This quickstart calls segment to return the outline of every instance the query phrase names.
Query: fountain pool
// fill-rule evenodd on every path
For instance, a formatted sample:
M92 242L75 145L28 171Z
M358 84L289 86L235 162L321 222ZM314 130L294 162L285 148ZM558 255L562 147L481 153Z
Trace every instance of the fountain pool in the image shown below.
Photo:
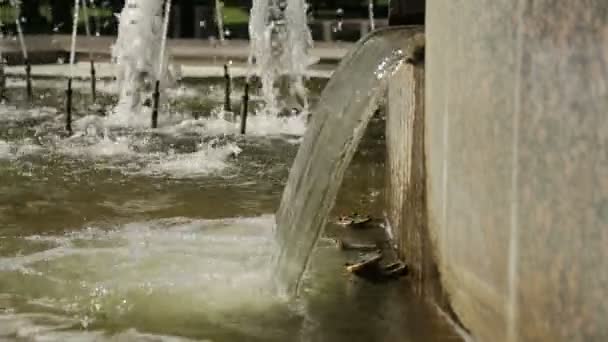
M267 341L448 340L455 336L432 307L406 291L405 280L376 285L344 275L343 264L357 258L357 252L338 251L332 238L345 237L362 241L384 240L381 227L352 236L342 228L331 223L316 250L299 298L289 300L277 297L271 289L270 259L275 250L273 229L275 212L303 130L287 118L252 117L250 134L243 136L229 132L233 124L210 112L221 105L221 84L212 81L187 83L185 88L169 94L172 115L163 115L159 129L153 131L144 126L113 125L85 110L88 82L75 82L75 106L74 136L62 139L62 106L57 99L61 81L36 79L36 103L27 106L21 101L23 81L9 79L8 97L13 100L0 106L0 339L22 341L170 341L193 340L228 341ZM383 163L383 119L374 118L362 146L348 171L334 214L358 209L379 217L382 205ZM99 103L109 103L116 94L102 81ZM203 105L192 100L203 94L218 101ZM190 117L196 109L204 114L197 121Z

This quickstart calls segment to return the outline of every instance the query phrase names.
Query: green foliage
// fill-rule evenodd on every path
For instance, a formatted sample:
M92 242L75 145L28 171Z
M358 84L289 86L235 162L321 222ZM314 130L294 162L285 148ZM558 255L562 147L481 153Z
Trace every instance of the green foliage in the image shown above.
M240 24L247 23L249 19L249 13L246 8L236 7L225 6L223 12L224 24L228 25L235 24Z

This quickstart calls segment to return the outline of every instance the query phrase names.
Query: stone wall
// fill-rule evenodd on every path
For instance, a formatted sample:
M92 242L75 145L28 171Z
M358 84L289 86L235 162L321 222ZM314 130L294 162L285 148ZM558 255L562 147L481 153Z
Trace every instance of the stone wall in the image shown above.
M604 0L565 1L537 0L428 0L426 12L426 72L424 81L414 65L407 65L396 74L389 85L387 131L388 165L387 218L402 257L412 266L414 286L419 289L434 288L435 263L442 290L437 297L479 341L608 341L608 139L608 2ZM424 105L416 96L421 96L424 82Z
M411 266L415 289L421 293L424 289L424 283L433 279L426 279L433 273L428 271L433 267L432 259L427 257L432 250L427 227L426 206L426 192L424 152L424 60L415 62L408 62L393 75L388 90L388 114L386 124L387 166L387 199L386 218L393 235L393 239L398 247L399 256Z
M426 100L425 127L427 220L443 285L457 315L476 338L483 341L608 341L608 148L608 0L559 1L551 0L428 0L426 16Z

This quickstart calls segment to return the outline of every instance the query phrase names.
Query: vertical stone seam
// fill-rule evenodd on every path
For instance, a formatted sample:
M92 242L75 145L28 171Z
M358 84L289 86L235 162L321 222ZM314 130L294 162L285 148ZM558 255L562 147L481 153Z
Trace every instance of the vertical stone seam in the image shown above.
M516 44L514 53L515 59L515 87L513 97L514 102L513 111L512 165L510 209L510 230L508 270L508 292L507 315L507 342L516 342L518 339L518 284L519 276L518 272L519 252L519 205L518 201L519 197L519 148L521 104L522 78L522 64L524 49L524 28L525 0L519 0L517 3L517 27Z

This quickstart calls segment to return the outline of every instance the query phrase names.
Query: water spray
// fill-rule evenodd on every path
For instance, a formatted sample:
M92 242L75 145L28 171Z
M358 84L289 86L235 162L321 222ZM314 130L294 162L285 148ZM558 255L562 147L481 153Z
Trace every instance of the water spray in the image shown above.
M91 89L93 102L96 102L96 76L95 63L92 48L91 46L89 49L90 72L91 82ZM90 42L91 40L91 33L90 29L88 8L86 0L82 0L82 5L84 20L85 32Z
M0 101L5 100L6 98L6 83L5 64L5 59L1 48L0 50ZM2 27L5 25L3 23L0 19L0 39L2 40L4 39L4 35L2 31Z
M171 4L171 0L166 0L165 5L163 27L162 38L160 52L159 64L153 97L152 124L152 128L154 129L158 127L158 114L160 98L160 82L163 74L165 57L165 53L167 36L170 17Z
M5 64L4 59L1 53L0 54L0 101L5 100L6 98L6 81L5 68Z
M222 44L225 42L224 26L223 19L223 4L221 0L215 0L215 12L216 22L218 33L218 38Z
M369 20L370 30L373 31L375 30L375 26L374 9L374 0L369 0L368 6L369 14Z
M16 11L16 17L15 22L16 26L21 49L25 67L26 77L26 91L28 99L31 101L33 97L32 85L31 80L31 65L29 60L28 53L25 41L21 24L21 0L11 0L11 4L12 4Z
M73 25L71 45L69 64L69 72L68 83L66 93L66 130L69 135L73 134L72 125L72 83L74 75L75 54L77 35L77 27L78 25L80 1L78 0L74 0L74 6Z
M341 32L343 28L344 15L344 11L342 8L338 8L336 11L336 15L337 23L335 30L335 32Z
M246 129L248 113L249 91L249 80L247 80L245 84L244 93L242 98L241 117L241 125L240 130L241 134L245 134L246 133Z
M231 110L231 91L232 87L231 82L231 78L228 64L224 64L224 69L225 89L224 110L226 112L230 112Z

